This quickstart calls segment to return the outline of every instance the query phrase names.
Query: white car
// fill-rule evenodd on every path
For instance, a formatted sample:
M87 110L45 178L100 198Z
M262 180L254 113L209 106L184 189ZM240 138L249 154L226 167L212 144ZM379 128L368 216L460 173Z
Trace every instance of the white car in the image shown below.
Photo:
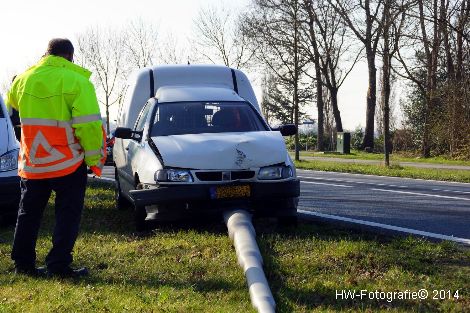
M0 217L10 219L16 215L20 198L20 179L18 175L18 162L19 144L15 136L15 132L5 105L1 96L0 97Z
M127 202L134 203L136 226L141 229L149 219L172 220L204 214L220 214L226 209L243 208L258 216L278 217L281 223L295 223L297 206L300 189L294 165L287 151L282 135L293 135L297 130L294 125L285 125L273 131L262 117L257 101L247 77L240 71L221 66L205 66L186 65L182 66L161 66L140 70L129 79L127 93L118 116L118 127L115 132L116 139L113 150L115 166L117 206L122 206Z

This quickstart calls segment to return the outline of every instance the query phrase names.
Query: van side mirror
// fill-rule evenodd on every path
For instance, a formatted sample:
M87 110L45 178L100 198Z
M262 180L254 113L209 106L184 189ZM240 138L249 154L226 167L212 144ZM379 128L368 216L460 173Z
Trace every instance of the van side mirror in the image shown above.
M134 131L129 128L119 127L118 126L115 130L114 134L116 138L127 139L135 139L140 140L142 136L142 132L140 131Z
M271 129L274 131L279 131L282 135L283 136L291 136L296 134L297 132L297 127L293 124L287 124L285 125L281 125L280 127Z

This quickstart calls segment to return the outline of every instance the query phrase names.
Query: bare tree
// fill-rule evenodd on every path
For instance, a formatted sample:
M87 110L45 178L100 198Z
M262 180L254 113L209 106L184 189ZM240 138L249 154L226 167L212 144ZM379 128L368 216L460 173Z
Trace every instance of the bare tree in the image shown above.
M421 0L417 0L416 9L407 11L407 15L413 19L415 23L411 25L415 29L408 37L414 47L414 57L411 61L418 65L416 68L412 68L409 60L404 55L403 48L398 51L397 58L405 72L404 77L415 83L425 97L424 118L421 146L421 152L423 157L430 157L430 132L431 114L435 105L438 100L436 91L437 87L438 58L441 45L441 33L439 30L439 0L433 0L429 2ZM421 65L424 65L424 81L421 77L423 72Z
M170 33L168 33L159 44L159 59L161 63L166 64L182 64L190 61L186 53L186 48L180 46L178 40Z
M302 75L305 71L304 68L309 62L302 51L301 42L301 20L303 12L301 5L301 0L291 0L287 1L277 0L254 0L253 5L248 15L243 21L243 26L244 32L249 39L251 44L255 49L257 59L268 68L270 72L292 90L292 105L294 114L293 119L295 125L299 126L299 118L300 114L299 107L301 103L300 94L301 96ZM295 136L295 159L299 161L299 138L297 133Z
M124 29L122 35L125 40L122 40L125 49L126 61L130 67L136 69L146 67L156 63L159 55L159 51L158 30L156 26L141 19L137 19L129 22Z
M334 117L337 131L339 132L343 131L342 121L338 104L338 92L345 80L356 64L361 54L348 37L348 28L342 19L335 11L334 7L326 0L304 0L305 8L308 14L308 26L307 37L312 49L307 50L311 59L315 65L315 69L317 85L317 101L322 99L321 88L320 83L328 88L331 101L332 112Z
M447 150L453 153L459 149L466 149L469 156L470 150L470 138L466 129L469 121L470 104L468 82L469 36L470 0L434 0L430 1L416 0L416 5L410 8L406 13L410 22L407 38L408 44L400 49L397 58L401 66L401 70L395 72L406 78L416 86L415 95L419 95L423 119L420 121L421 153L423 157L431 156L431 150L435 148L435 153L442 153Z
M309 17L308 22L308 26L309 36L306 37L310 40L309 44L313 50L313 53L311 53L311 58L315 67L315 79L316 93L317 115L318 122L317 123L317 151L324 151L324 110L323 87L321 65L320 61L320 57L321 57L316 35L315 28L316 15L314 13L312 1L308 0L304 0L304 5ZM307 51L311 51L311 49L307 49Z
M78 63L92 71L99 101L105 107L106 117L106 128L108 135L110 131L109 114L109 107L120 101L124 91L124 85L122 82L128 70L125 55L125 41L121 32L108 29L91 28L86 31L78 35L78 48L76 52L76 56Z
M377 102L375 118L376 128L376 132L379 137L384 135L384 100L383 93L384 95L383 84L384 86L383 77L383 66L379 68L378 75L378 93L380 97ZM396 94L398 83L397 76L393 74L394 64L391 68L392 73L390 73L390 86L389 109L390 113L389 117L390 131L392 132L397 127L396 104L398 99ZM392 63L393 65L393 58Z
M333 111L331 103L332 103L331 98L329 94L329 90L325 87L323 87L323 92L322 92L324 107L325 130L328 139L326 148L331 151L335 149L337 131L336 130Z
M391 138L390 133L390 110L391 82L392 60L394 55L398 52L400 39L403 31L406 15L406 11L411 2L408 0L384 0L384 5L383 14L381 22L383 31L382 32L383 41L382 52L382 76L381 80L382 84L381 89L381 100L383 107L382 116L383 114L384 158L385 166L390 167L390 161Z
M270 125L280 123L284 124L289 123L293 123L294 117L294 112L291 99L291 93L277 76L266 70L262 80L262 94L261 109L264 116Z
M450 124L447 128L449 131L449 148L451 155L455 154L459 147L465 139L465 137L470 138L470 135L465 135L462 131L462 125L466 124L465 117L465 104L470 102L468 91L468 73L465 68L464 59L468 60L470 51L468 47L469 40L467 38L467 51L465 51L464 41L469 33L470 19L470 0L453 1L445 0L440 0L440 12L439 27L442 33L445 58L446 72L448 77L443 97L446 103L448 112L447 113Z
M376 91L377 87L376 78L376 58L378 45L382 34L382 23L380 23L382 16L383 4L383 0L328 0L332 5L357 38L364 45L367 60L368 68L369 85L367 95L366 124L364 138L362 148L373 148L374 144L374 119L376 103Z
M225 7L217 6L212 6L200 9L198 17L194 21L196 38L192 41L196 53L200 54L204 59L216 64L223 64L230 67L239 68L246 68L252 60L254 54L247 42L247 38L244 32L242 32L240 23L241 19L237 14Z

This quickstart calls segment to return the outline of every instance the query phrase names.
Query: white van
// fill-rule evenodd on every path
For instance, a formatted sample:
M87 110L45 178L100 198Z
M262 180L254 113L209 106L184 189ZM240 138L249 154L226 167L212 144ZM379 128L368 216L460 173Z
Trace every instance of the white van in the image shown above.
M0 217L9 219L15 216L18 210L18 206L20 198L20 179L18 175L18 162L19 144L15 136L15 132L5 105L1 96L0 97Z
M133 203L137 227L142 228L148 219L172 220L210 213L220 214L227 208L244 208L256 215L278 217L281 223L295 223L300 186L293 163L287 152L282 135L293 135L297 130L294 125L285 125L273 131L263 118L253 90L248 79L241 71L222 66L184 65L180 66L160 66L139 70L128 80L127 93L119 112L115 133L116 139L113 150L116 184L116 199L119 207L129 202Z

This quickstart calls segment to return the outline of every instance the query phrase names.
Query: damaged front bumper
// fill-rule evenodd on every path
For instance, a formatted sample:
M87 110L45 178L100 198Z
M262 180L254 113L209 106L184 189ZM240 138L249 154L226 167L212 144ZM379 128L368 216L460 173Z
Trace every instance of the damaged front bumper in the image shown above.
M241 182L226 184L183 185L163 186L154 189L138 190L131 190L130 194L135 206L149 208L146 212L151 213L157 218L168 219L178 218L187 214L204 212L211 213L223 212L226 208L243 208L256 215L263 216L283 216L295 214L300 192L300 183L298 179L275 182L249 182L245 183ZM249 190L249 194L225 197L218 197L214 190L221 187L223 188L230 187L241 187Z

